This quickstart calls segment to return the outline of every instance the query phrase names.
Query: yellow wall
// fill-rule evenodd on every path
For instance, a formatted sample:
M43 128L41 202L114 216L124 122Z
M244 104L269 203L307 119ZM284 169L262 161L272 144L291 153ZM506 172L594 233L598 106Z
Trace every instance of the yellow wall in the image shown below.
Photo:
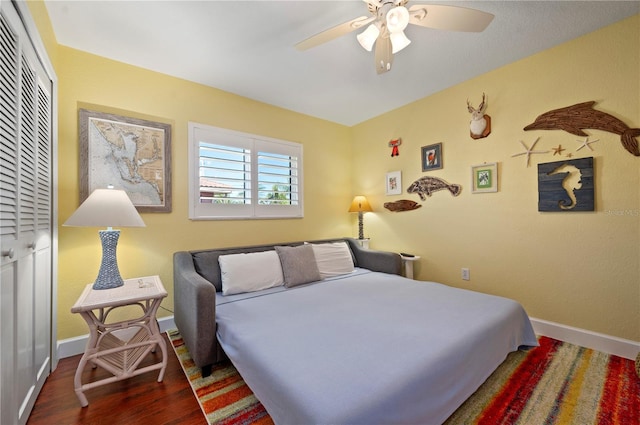
M121 271L125 277L159 273L171 296L162 305L172 309L171 254L177 250L349 235L357 234L353 215L344 213L353 194L367 194L376 212L365 214L365 230L373 248L412 252L422 257L416 267L417 277L513 298L522 302L531 316L633 340L640 340L640 160L623 149L616 134L587 130L591 140L598 139L593 152L576 151L578 137L559 131L522 131L540 112L594 99L597 109L613 114L631 126L640 127L640 15L504 67L351 128L307 117L217 90L101 58L57 45L42 2L28 3L59 77L59 219L62 224L78 205L78 162L77 109L84 106L172 123L173 212L169 214L143 214L146 229L123 229L118 250ZM187 121L194 121L304 143L306 206L303 220L192 222L187 219ZM551 154L534 156L527 169L524 158L510 156L522 150L518 140L531 144L539 136L538 149L549 150L561 144L577 158L595 156L596 212L579 213L541 213L537 211L537 163L560 160ZM84 285L96 277L101 253L96 229L59 228L58 339L87 334L86 325L69 311ZM401 170L404 188L422 175L433 175L464 186L459 198L438 191L416 211L392 214L381 207L384 202L400 199L418 200L417 195L384 196L385 172ZM477 106L482 92L487 92L493 131L488 138L475 141L468 136L467 97ZM470 166L485 162L500 162L500 192L487 194L470 194ZM421 173L420 146L443 142L444 169ZM387 142L392 138L403 137L400 157L391 158ZM471 282L460 280L460 267L470 267Z
M27 4L29 11L38 30L38 32L46 50L50 60L55 67L57 56L57 46L58 46L54 31L46 8L42 0L29 0Z
M146 228L122 228L118 249L119 266L123 278L159 274L170 295L162 304L170 310L173 305L172 270L172 253L179 250L344 236L353 234L352 219L346 211L351 199L351 170L350 128L298 114L218 90L110 60L59 45L57 69L59 80L59 216L61 224L73 213L79 202L78 108L89 108L170 123L173 127L172 146L173 211L169 213L142 214ZM304 152L305 219L283 220L217 221L189 221L188 216L188 121L197 122L302 143ZM59 227L58 336L58 340L87 333L86 326L79 316L71 314L69 310L85 285L95 279L101 258L101 249L96 229Z
M594 151L578 150L580 137L560 131L523 131L540 113L581 102L596 100L596 109L612 114L632 127L640 127L640 15L621 22L473 79L354 127L354 191L366 194L377 212L365 214L365 226L373 247L413 253L422 256L417 268L418 278L513 298L521 302L531 316L636 341L640 340L640 160L623 149L619 136L606 132L588 130ZM537 211L537 164L562 159L551 150L559 144L576 158L593 156L595 163L596 212L541 213ZM463 186L461 196L453 197L447 192L437 192L416 211L392 213L381 207L384 202L402 199L420 200L417 195L406 193L406 186L423 175L435 176ZM492 118L492 133L486 139L474 140L469 136L466 100L477 106L484 91L488 96L488 113ZM499 161L500 189L498 193L472 194L470 166ZM440 170L422 173L420 158L421 146L443 143L444 167ZM402 170L403 195L385 196L385 172ZM549 154L532 156L531 166L527 168L525 157L511 157L522 150L520 139L529 145L539 137L536 150L550 150ZM402 137L399 156L391 159L388 139ZM465 283L460 276L462 267L470 268L471 280Z

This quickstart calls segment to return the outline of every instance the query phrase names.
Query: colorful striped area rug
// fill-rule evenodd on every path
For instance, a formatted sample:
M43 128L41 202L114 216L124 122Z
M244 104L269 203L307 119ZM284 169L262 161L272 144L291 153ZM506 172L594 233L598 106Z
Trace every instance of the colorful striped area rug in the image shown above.
M529 351L511 353L503 363L467 401L446 421L445 425L472 424L495 425L539 425L566 424L631 425L640 424L640 379L636 374L633 361L545 337L539 337L540 346ZM167 333L209 424L260 425L273 423L265 409L255 397L231 363L227 362L214 367L211 377L202 378L200 371L193 363L178 331L172 330Z

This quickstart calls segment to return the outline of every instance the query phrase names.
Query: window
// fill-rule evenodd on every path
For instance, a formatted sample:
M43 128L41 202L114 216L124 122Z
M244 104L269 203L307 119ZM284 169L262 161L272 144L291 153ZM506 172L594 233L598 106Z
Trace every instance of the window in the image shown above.
M189 198L190 207L189 212L190 219L253 219L276 218L299 218L303 216L302 175L302 148L301 144L223 129L196 123L189 123L189 173L190 177Z

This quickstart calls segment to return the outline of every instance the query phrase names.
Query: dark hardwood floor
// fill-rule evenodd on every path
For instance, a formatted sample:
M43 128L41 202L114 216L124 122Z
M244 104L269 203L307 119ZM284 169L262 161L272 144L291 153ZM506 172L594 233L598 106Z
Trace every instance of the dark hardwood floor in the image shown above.
M160 425L165 424L196 425L206 424L205 418L166 335L168 362L163 382L157 383L158 371L153 371L125 380L84 391L90 404L82 409L74 391L74 375L81 356L80 355L60 360L56 369L46 381L27 423L29 425L73 425L78 424L91 425L146 424ZM100 368L93 369L88 365L83 372L83 384L111 374ZM160 349L146 358L143 364L157 362L161 355Z

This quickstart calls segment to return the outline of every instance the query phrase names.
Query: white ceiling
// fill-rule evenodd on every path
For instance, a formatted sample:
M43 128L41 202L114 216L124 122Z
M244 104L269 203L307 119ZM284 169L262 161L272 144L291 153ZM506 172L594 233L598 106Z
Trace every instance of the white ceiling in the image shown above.
M465 33L434 30L410 25L405 32L413 43L395 55L392 71L381 75L375 73L373 53L360 48L354 32L304 52L294 49L295 44L319 32L359 16L368 15L367 6L362 0L338 1L148 1L80 1L46 0L46 5L59 44L217 88L256 100L345 125L351 126L499 67L603 27L640 12L640 1L410 1L409 5L421 3L441 3L474 8L494 14L495 18L483 33Z

